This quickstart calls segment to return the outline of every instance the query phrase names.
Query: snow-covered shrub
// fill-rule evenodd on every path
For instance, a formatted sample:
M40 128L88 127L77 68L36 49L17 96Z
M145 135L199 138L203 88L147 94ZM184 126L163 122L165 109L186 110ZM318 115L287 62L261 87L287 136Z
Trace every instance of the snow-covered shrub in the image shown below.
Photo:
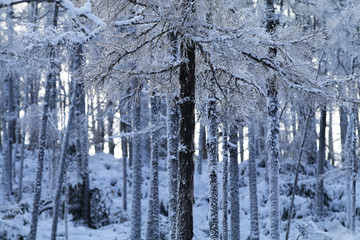
M90 205L91 212L90 213L90 226L94 228L99 228L102 226L108 225L110 223L109 219L110 213L110 208L109 204L111 201L107 195L107 194L100 190L96 188L91 190Z

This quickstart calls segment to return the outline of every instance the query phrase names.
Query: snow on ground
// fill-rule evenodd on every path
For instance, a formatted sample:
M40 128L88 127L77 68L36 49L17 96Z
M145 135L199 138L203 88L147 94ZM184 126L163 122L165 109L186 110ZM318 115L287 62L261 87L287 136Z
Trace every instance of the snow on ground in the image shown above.
M360 240L359 227L357 227L355 235L351 233L344 227L345 217L344 209L345 205L345 189L342 171L327 165L329 174L325 177L326 203L325 211L327 215L322 222L314 222L313 211L315 177L301 174L299 181L299 195L296 195L295 204L296 218L292 221L290 239L295 240L315 239L338 240ZM130 222L128 213L122 210L122 161L107 154L97 154L90 158L90 170L91 188L99 188L104 196L104 204L110 209L109 224L98 229L91 229L69 220L68 225L69 240L117 240L128 239L130 228ZM20 204L0 207L0 239L16 239L16 235L26 235L29 231L33 193L31 192L35 177L36 167L36 154L30 155L25 159L24 180L24 196ZM195 203L193 207L194 217L194 239L209 239L208 218L208 178L206 174L200 175L195 173ZM286 220L290 202L290 197L294 175L294 165L289 161L282 161L280 171L280 214L282 218L281 225L281 239L285 239L287 221ZM241 240L248 239L250 232L249 194L247 172L247 161L239 165L240 175L240 221ZM260 236L262 240L269 240L268 203L267 198L268 194L264 168L258 167L258 195L260 226ZM164 240L168 238L167 219L167 180L165 160L161 160L159 178L160 186L160 202L162 206L160 221L161 234ZM149 165L145 163L143 169L142 200L142 236L145 236L150 174ZM50 238L52 218L46 210L40 217L38 233L38 240L45 240ZM51 199L52 191L49 185L47 164L45 165L42 199ZM58 230L58 240L65 239L65 220L60 220ZM219 183L219 202L220 206L219 219L221 224L221 200L222 196L221 183ZM131 209L131 187L128 186L128 209ZM219 171L218 180L221 181L221 162L218 167ZM131 172L128 170L128 184L130 179ZM202 169L208 169L205 162ZM13 187L17 190L17 180ZM4 238L4 232L8 232L8 236ZM359 226L359 217L357 217L357 225ZM0 164L3 160L0 156Z

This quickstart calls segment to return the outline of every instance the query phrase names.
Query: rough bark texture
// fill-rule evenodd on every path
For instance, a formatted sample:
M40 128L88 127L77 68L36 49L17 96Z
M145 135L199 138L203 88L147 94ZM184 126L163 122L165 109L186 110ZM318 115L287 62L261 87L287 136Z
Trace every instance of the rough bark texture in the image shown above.
M230 196L230 215L231 213L230 222L230 240L238 240L240 236L240 220L239 216L240 212L239 196L239 178L238 155L238 138L237 134L238 132L237 127L233 125L229 129L229 153L230 157L229 168L229 174Z
M160 118L160 112L159 110L160 100L158 96L155 96L156 92L153 92L153 96L151 98L151 126L152 130L151 143L151 162L150 189L148 210L146 239L151 240L160 240L159 223L159 182L158 178L159 172L159 140L160 134L158 126Z
M178 134L179 126L179 109L172 96L169 93L168 97L167 112L167 133L168 141L167 145L168 149L167 165L168 173L168 187L169 199L168 214L169 220L170 240L176 240L176 216L177 200L178 192L177 194L178 178L178 151L179 139Z
M133 110L133 134L134 132L133 139L133 149L132 147L133 152L132 175L132 193L131 216L131 221L130 240L137 240L141 239L141 197L142 197L141 193L142 171L141 146L141 137L138 132L140 131L141 125L140 120L140 116L141 110L139 101L137 102ZM138 83L135 83L135 89L138 85Z
M324 172L325 156L325 150L326 146L325 145L326 115L326 110L322 108L321 112L320 123L319 145L318 157L317 162L317 171L316 192L316 209L317 219L319 220L321 219L323 215L324 195L324 188L323 183L324 181L323 176Z
M217 129L216 102L216 98L209 98L208 119L208 138L207 142L208 148L208 162L209 184L209 219L210 235L210 239L216 240L219 239L219 228L218 205L218 181L217 177L218 173L217 167L218 159L218 152Z
M249 162L248 160L249 168L249 181L250 203L250 223L251 225L250 240L259 240L259 230L258 209L257 188L257 184L256 161L256 154L255 133L256 135L255 127L253 122L249 122L249 127L248 125L249 133L248 132L249 140Z
M279 197L279 184L278 180L279 174L279 119L278 112L279 106L278 95L275 76L269 76L266 84L268 119L268 125L269 123L267 140L268 156L269 182L269 203L270 207L269 211L270 229L270 240L279 240L280 236ZM266 0L266 29L270 34L274 33L277 24L275 15L274 0ZM276 57L277 52L276 48L270 46L269 51L269 57L272 58Z
M222 239L224 240L228 240L228 235L229 237L228 230L228 162L229 158L228 149L228 131L227 124L223 123L223 128L222 147L223 159L222 166L223 164L222 175L222 226Z
M181 57L189 60L180 66L179 82L180 84L180 96L179 105L180 111L179 148L178 182L177 216L177 240L190 240L193 236L193 212L194 190L194 162L193 158L194 152L195 112L195 44L190 39L186 42L182 42L180 49Z
M269 118L269 128L267 143L268 141L268 155L269 177L269 191L270 215L269 213L270 221L270 240L278 240L280 236L279 228L279 224L280 219L279 214L279 185L278 181L279 169L279 122L278 112L279 104L277 95L277 91L275 86L274 79L268 79L267 90L267 103Z

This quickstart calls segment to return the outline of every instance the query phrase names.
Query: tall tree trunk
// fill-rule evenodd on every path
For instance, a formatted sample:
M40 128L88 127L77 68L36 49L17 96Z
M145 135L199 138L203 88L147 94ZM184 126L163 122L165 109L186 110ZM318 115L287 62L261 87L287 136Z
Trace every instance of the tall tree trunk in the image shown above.
M223 123L223 127L222 146L223 160L222 165L223 163L222 176L222 213L223 217L222 222L222 239L224 240L228 240L228 162L229 158L228 149L229 146L228 141L228 128L226 123Z
M29 238L29 240L34 240L36 239L39 211L41 194L42 186L42 179L43 173L44 157L46 145L47 133L47 127L49 107L49 102L51 87L52 85L51 80L52 80L49 76L46 81L44 100L42 119L41 124L39 144L38 164L35 187L35 191L33 204L33 208L31 224ZM52 51L51 58L53 62L53 49Z
M324 182L323 176L324 172L325 156L325 151L326 145L325 147L326 121L326 110L322 108L321 112L320 125L319 146L318 156L317 163L317 171L316 192L316 209L317 219L319 220L321 219L323 215L324 193L323 180Z
M122 195L123 201L123 208L126 212L127 208L127 169L128 149L128 141L126 136L122 136L121 139L122 158L123 162L123 197ZM127 128L128 122L128 118L124 118L127 114L125 109L121 107L120 114L121 119L120 126L120 131L121 135L128 133Z
M63 190L63 186L66 164L67 154L72 123L74 116L75 108L76 102L75 104L76 95L74 92L73 95L71 99L71 105L67 123L65 135L63 140L63 144L61 152L60 165L60 167L58 175L58 180L55 194L53 219L52 223L51 240L55 240L57 231L58 219L60 204L60 198Z
M74 57L72 64L72 69L74 77L73 80L75 83L75 89L76 99L75 106L77 121L78 144L77 145L80 163L80 168L79 170L82 184L81 189L81 217L84 223L89 227L91 223L90 214L90 190L89 167L88 132L88 120L86 112L85 94L85 84L83 80L78 79L79 70L83 61L83 46L80 44L75 47Z
M238 137L237 135L238 131L236 126L232 125L229 130L229 153L230 157L229 168L229 174L230 196L230 215L231 213L230 222L230 240L238 240L240 237L240 220L239 216L240 212L239 205L239 178L238 155Z
M180 95L179 106L180 110L179 149L178 182L177 217L177 240L190 240L193 236L193 214L194 192L194 162L193 158L194 152L195 112L195 43L190 40L181 42L180 50L181 58L186 58L189 60L180 66L179 80L180 86ZM185 2L186 7L191 8L190 0Z
M268 119L269 126L268 129L268 136L267 140L269 177L269 203L270 207L269 211L270 229L270 240L279 240L280 236L280 228L279 205L279 184L278 180L279 174L279 119L278 112L279 106L278 95L275 76L269 76L266 84ZM266 31L273 35L277 23L276 22L274 0L266 0ZM277 51L275 47L269 47L269 58L276 58Z
M208 161L209 185L209 219L210 235L210 239L216 240L219 239L219 228L218 205L218 181L217 177L218 173L217 165L218 161L218 147L217 132L216 99L214 98L209 98L208 119L208 142L207 140L208 148L208 155L209 159Z
M156 92L153 92L151 99L151 126L152 130L151 143L151 165L150 188L148 211L147 226L146 239L151 240L160 240L159 223L159 184L158 180L159 168L159 149L160 141L159 143L160 132L157 125L160 119L160 100L158 96L156 96Z
M346 161L346 165L348 168L346 175L345 174L346 180L346 192L347 196L346 205L347 228L354 232L355 230L355 222L356 210L355 206L356 202L356 179L357 175L356 146L356 123L355 106L348 107L349 119L348 125L345 146L346 154L345 152Z
M131 217L131 221L130 240L136 240L141 239L141 193L142 171L141 146L141 137L139 132L141 128L141 115L140 117L141 111L140 102L136 102L133 111L133 143L132 141L133 147L132 179L132 194ZM139 80L135 78L134 89L139 88Z
M249 138L249 162L248 160L249 168L249 181L250 203L250 219L251 227L250 240L259 240L259 230L258 209L257 188L257 184L256 161L256 146L255 142L256 134L254 122L249 122L248 128L249 130L248 134Z
M169 92L168 97L167 112L167 133L168 141L167 145L168 149L167 165L168 175L168 180L169 204L168 209L170 237L171 240L176 240L176 218L177 198L178 194L177 190L178 182L178 151L179 139L178 135L179 125L179 110L176 101L172 96Z

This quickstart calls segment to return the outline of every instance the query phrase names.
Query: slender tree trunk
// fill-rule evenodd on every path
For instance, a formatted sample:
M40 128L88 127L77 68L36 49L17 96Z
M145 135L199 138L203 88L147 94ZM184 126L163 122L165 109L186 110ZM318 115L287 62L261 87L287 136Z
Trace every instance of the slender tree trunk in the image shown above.
M123 160L123 204L123 208L126 212L127 208L127 168L128 148L128 141L126 136L122 136L121 139L122 156ZM130 123L126 122L125 121L125 117L127 113L126 112L122 107L120 114L121 118L120 127L121 128L120 130L121 134L126 134L127 132L127 127L126 125Z
M25 132L23 129L22 138L21 136L22 140L21 152L20 161L20 165L19 180L18 195L17 200L18 204L20 202L22 198L23 180L23 169L24 163L25 145Z
M222 144L223 160L222 165L223 163L222 178L222 198L222 212L223 216L222 223L222 239L224 240L228 240L228 163L229 159L228 148L228 128L226 123L223 123L223 133Z
M316 209L317 219L320 220L323 216L324 192L324 190L323 183L324 181L323 176L324 172L325 156L325 151L326 145L325 147L326 123L326 111L327 110L323 109L321 110L320 127L319 144L319 148L317 164L317 171L316 192Z
M141 126L140 116L141 112L140 102L137 102L133 110L133 134L134 132L133 139L133 153L132 176L132 194L131 217L131 221L130 240L137 240L141 239L141 193L142 171L141 146L141 137L139 133ZM134 90L138 85L139 79L135 79L136 83L134 83Z
M216 240L219 239L219 228L218 205L218 181L217 177L218 173L217 167L218 159L218 152L217 129L216 102L216 98L209 98L208 119L209 123L208 128L208 142L207 140L208 148L208 155L209 159L208 161L209 185L209 219L210 235L210 239Z
M346 146L345 148L347 132L348 124L348 116L347 111L345 106L340 106L340 126L341 144L341 150L342 148L341 155L341 161L343 162L347 161L345 159Z
M113 105L112 101L109 101L108 106L108 112L107 116L108 122L108 126L107 130L108 132L108 136L109 154L114 155L115 145L113 135L113 124L114 120L113 111Z
M63 185L66 165L67 153L69 142L70 134L73 118L74 118L76 94L74 92L71 101L72 105L71 105L66 129L65 136L63 140L63 144L61 152L60 165L60 167L58 175L58 179L55 196L54 203L54 211L52 224L51 239L51 240L55 240L57 231L58 219L60 204L60 199L63 189Z
M245 126L241 125L239 127L239 144L240 158L240 162L243 162L244 160L244 127Z
M355 113L356 111L354 105L348 108L349 118L345 147L346 153L345 152L346 161L346 165L348 168L346 176L346 187L347 197L346 206L347 226L350 230L354 232L355 230L356 203L356 179L357 175L356 146L356 117Z
M296 191L297 191L298 178L300 170L301 160L303 155L305 143L305 141L308 129L310 117L310 113L309 113L305 122L304 132L303 133L300 147L300 151L299 156L297 160L297 164L294 182L293 186L293 190L291 198L289 212L288 217L287 230L285 240L288 240L289 238L291 222L291 220L293 216L293 209Z
M194 152L195 112L195 43L190 40L181 43L180 50L181 58L186 58L189 60L180 66L179 82L180 84L180 98L179 105L180 109L179 150L178 181L177 217L177 240L190 240L193 236L193 214L194 192L194 162L193 158ZM186 1L185 6L190 7L190 1Z
M250 219L251 227L250 240L258 240L260 239L259 234L259 230L258 209L257 188L257 184L256 161L256 152L255 137L256 133L255 129L254 122L249 122L248 128L249 130L248 134L249 138L249 162L248 160L249 168L249 181L250 203Z
M36 239L38 219L39 213L40 202L42 186L43 167L44 163L44 157L46 145L47 133L47 127L49 107L49 102L51 87L52 86L51 81L52 80L49 76L46 81L44 100L42 120L41 123L40 135L39 144L38 165L36 179L35 188L35 192L33 204L33 208L31 224L29 238L29 240L34 240ZM52 55L53 57L53 52Z
M176 101L169 92L168 97L167 112L167 133L168 141L167 145L168 149L167 165L168 175L168 187L169 197L168 212L170 236L170 240L176 240L176 218L177 198L178 194L177 190L178 182L178 151L179 139L178 135L179 125L179 110Z
M334 151L333 134L333 119L332 121L333 116L332 105L330 104L328 112L329 112L329 116L328 133L328 160L332 162L331 163L334 167L335 163Z
M200 123L199 141L199 155L198 159L197 170L198 174L202 175L202 164L205 159L207 159L207 155L206 140L206 133L204 124Z
M178 157L179 137L178 133L179 131L179 109L177 104L178 96L179 96L178 91L174 90L167 93L167 161L168 185L168 192L169 196L168 201L168 216L169 222L170 240L176 240L177 238L176 234L177 226L177 217L178 179ZM174 63L178 58L178 39L177 35L173 32L169 33L169 38L171 46L171 53Z
M159 163L159 141L160 133L157 125L160 119L160 100L154 91L151 98L151 126L152 130L151 143L151 165L150 188L148 211L147 226L146 239L151 240L160 240L159 223L159 186L158 177L159 171L158 167Z
M238 131L236 126L232 125L229 130L229 153L230 157L229 168L229 174L230 196L230 215L231 213L230 222L230 240L238 240L240 236L240 221L239 216L240 212L239 205L239 178L238 155L238 137L237 135Z

